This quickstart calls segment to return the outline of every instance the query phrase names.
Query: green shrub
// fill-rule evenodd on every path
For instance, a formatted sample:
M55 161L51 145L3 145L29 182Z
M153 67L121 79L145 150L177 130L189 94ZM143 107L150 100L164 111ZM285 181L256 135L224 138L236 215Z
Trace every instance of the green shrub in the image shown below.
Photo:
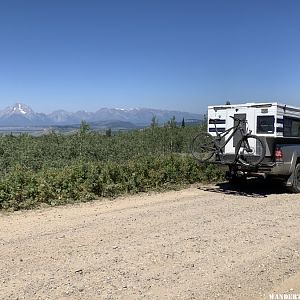
M10 208L15 210L35 207L43 203L50 205L55 205L72 202L89 200L101 197L114 197L122 194L143 192L151 190L164 189L168 189L178 185L190 184L201 181L208 181L220 179L222 174L212 166L199 166L192 158L175 155L168 155L157 157L147 157L134 161L130 160L123 163L111 162L77 162L70 166L66 166L61 168L52 168L41 170L37 172L18 166L0 180L0 209L6 209Z
M222 175L219 169L211 165L198 165L196 161L190 157L189 152L190 141L197 131L204 129L197 127L177 127L173 121L162 127L153 126L147 129L109 135L101 134L82 129L76 134L67 136L53 133L37 137L28 135L12 136L0 136L0 209L24 209L36 207L41 204L54 205L79 201L85 201L101 197L114 197L121 194L142 192L151 190L166 189L182 185L203 181L212 181L220 179Z

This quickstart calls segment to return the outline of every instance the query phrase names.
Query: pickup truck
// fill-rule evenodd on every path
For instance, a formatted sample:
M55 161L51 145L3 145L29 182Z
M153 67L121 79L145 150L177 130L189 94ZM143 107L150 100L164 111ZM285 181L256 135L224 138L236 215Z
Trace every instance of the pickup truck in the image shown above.
M272 141L266 140L267 147L273 147L266 150L272 155L266 156L261 164L256 167L250 167L240 164L228 165L229 169L226 173L226 178L233 184L241 183L239 182L248 177L261 176L278 182L279 181L287 186L289 190L296 193L300 193L300 138L292 139L276 138Z
M266 149L266 153L262 162L257 167L249 167L238 163L232 164L228 164L229 169L226 173L226 178L233 183L237 183L248 177L259 176L282 182L293 192L300 193L300 108L276 103L245 103L247 104L208 106L208 119L218 119L218 131L224 131L233 125L231 116L247 120L248 128L245 128L265 141ZM228 144L225 149L225 154L230 155L235 152L235 146L237 137L233 137L233 142ZM208 132L214 136L215 126L208 123Z

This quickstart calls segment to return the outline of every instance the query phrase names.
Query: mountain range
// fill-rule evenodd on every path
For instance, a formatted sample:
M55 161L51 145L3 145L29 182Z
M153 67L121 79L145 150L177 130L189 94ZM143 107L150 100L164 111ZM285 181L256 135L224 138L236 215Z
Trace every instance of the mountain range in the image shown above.
M121 122L135 126L146 126L150 124L153 116L156 116L158 123L164 123L171 119L174 116L179 123L183 118L187 120L191 119L195 120L199 120L203 117L201 114L197 114L185 112L155 109L143 108L126 109L116 108L101 108L95 112L78 111L74 113L63 110L57 110L49 114L35 112L28 105L21 103L17 103L12 106L10 106L0 111L0 127L21 127L40 126L44 127L51 126L57 126L74 125L78 124L83 120L90 123L101 122L112 123Z

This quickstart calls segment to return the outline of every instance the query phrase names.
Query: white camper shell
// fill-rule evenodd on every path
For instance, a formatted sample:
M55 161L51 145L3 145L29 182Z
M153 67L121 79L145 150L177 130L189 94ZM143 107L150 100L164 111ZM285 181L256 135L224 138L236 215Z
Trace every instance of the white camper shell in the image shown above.
M229 116L233 116L240 119L245 119L248 121L245 127L255 135L263 137L269 145L267 145L267 151L266 155L271 155L272 148L269 142L278 138L291 138L300 139L300 108L277 103L245 103L247 104L229 105L224 105L208 106L208 113L207 117L208 123L208 132L214 136L216 133L216 126L219 133L222 132L234 126L234 120ZM235 154L235 146L239 137L237 133L230 142L226 145L224 154ZM257 145L253 145L254 149Z

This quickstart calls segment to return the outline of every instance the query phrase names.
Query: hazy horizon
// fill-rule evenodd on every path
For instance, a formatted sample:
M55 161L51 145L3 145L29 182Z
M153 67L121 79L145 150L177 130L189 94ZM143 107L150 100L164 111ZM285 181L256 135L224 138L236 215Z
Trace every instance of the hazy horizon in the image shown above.
M67 112L74 113L81 111L88 112L94 112L101 109L108 109L127 110L143 109L156 110L175 111L181 112L185 112L193 114L202 114L206 112L193 112L181 110L171 109L163 109L155 107L130 107L126 108L122 107L116 107L110 106L112 107L107 106L99 107L97 108L93 111L82 108L83 109L73 110L69 110L63 109L59 107L51 111L39 111L35 109L30 105L24 102L18 102L12 103L3 107L1 105L0 108L0 112L8 108L14 107L15 105L19 104L27 106L33 110L34 112L39 113L49 114L56 111L60 111L62 110Z

